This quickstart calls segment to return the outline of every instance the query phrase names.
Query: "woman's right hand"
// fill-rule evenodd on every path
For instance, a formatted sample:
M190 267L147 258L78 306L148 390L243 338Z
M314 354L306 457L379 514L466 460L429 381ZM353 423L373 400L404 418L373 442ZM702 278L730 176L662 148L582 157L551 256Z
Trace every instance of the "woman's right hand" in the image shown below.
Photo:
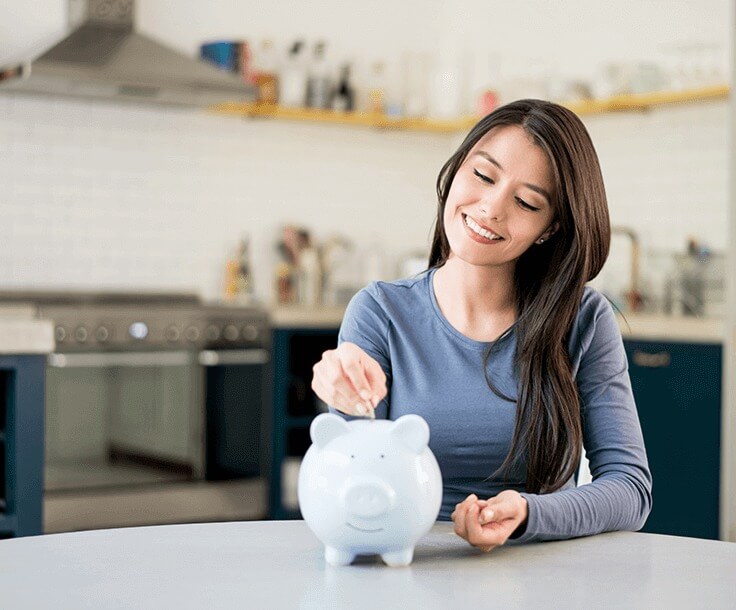
M354 343L344 342L335 349L324 352L321 359L313 368L312 388L319 398L329 405L348 415L364 416L370 413L387 394L386 377L378 362Z

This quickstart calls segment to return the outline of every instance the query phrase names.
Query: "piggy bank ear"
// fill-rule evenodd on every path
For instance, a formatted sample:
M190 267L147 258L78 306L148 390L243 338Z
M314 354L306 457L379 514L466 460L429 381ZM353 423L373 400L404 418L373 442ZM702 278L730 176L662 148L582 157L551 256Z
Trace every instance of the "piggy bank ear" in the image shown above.
M423 418L417 415L409 414L398 418L394 423L391 433L396 438L415 453L421 453L428 444L429 438L429 426Z
M321 448L325 446L332 440L341 435L349 432L349 428L347 423L344 419L337 415L329 413L324 413L317 416L312 422L310 428L310 435L313 442Z

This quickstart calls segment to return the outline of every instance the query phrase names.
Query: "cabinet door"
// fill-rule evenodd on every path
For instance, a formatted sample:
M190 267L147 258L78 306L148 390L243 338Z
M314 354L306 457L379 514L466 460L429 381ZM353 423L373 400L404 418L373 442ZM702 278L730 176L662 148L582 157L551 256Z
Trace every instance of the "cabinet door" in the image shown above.
M709 344L659 343L642 341L625 341L632 386L638 410L653 481L653 509L642 531L646 532L718 539L720 452L721 368L722 349L720 345Z
M263 445L268 446L268 439L263 436L263 418L268 417L266 387L270 379L266 363L249 365L224 365L207 367L206 375L207 459L206 470L208 479L225 479L263 475Z

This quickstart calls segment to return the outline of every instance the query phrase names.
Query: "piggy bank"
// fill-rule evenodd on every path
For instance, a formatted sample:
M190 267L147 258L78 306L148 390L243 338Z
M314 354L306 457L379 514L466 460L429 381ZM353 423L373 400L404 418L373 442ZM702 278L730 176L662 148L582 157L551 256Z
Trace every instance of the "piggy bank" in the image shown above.
M437 461L428 446L429 428L424 419L417 415L406 415L394 420L356 420L348 422L334 414L321 414L313 420L310 430L312 444L305 455L300 468L298 482L298 500L302 515L308 526L325 545L325 559L331 565L348 565L360 554L379 554L388 566L405 566L411 563L416 542L432 528L440 509L442 496L442 479Z

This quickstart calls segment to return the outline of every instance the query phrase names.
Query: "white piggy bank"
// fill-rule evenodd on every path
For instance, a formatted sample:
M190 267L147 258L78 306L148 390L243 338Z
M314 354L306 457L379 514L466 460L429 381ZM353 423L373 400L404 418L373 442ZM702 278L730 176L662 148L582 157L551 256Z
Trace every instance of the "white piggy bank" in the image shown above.
M324 544L326 561L333 565L348 565L359 554L379 554L388 566L404 566L410 564L417 541L432 528L440 509L442 496L442 479L437 461L428 446L429 428L424 419L417 415L406 415L395 420L356 420L348 422L334 414L321 414L312 421L310 432L313 443L305 455L300 468L298 483L298 499L302 515L309 527Z

